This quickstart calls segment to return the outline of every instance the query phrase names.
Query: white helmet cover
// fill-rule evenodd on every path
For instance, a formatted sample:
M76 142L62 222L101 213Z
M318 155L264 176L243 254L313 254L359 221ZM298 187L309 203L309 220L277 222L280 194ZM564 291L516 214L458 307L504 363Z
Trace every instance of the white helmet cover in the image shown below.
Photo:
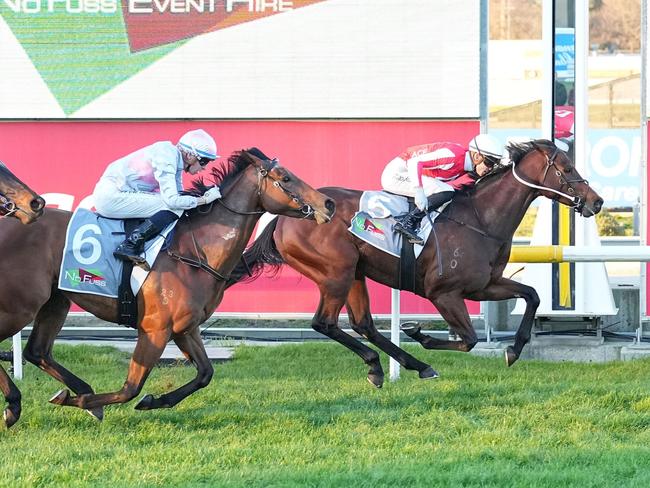
M470 150L486 156L499 159L503 158L504 146L499 140L494 137L487 134L479 134L472 139L469 144L469 148Z
M201 129L197 129L188 132L181 137L178 143L179 146L200 158L215 159L218 157L216 143L212 137L205 131Z

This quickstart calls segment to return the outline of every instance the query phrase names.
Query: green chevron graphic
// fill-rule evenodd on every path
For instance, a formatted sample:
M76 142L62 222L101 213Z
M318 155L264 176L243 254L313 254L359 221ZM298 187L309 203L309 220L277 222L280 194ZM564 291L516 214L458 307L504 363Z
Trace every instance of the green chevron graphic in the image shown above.
M70 115L92 101L183 44L185 40L131 54L121 10L114 13L80 13L72 15L62 12L16 13L10 10L4 2L0 2L0 13L24 49L66 115Z

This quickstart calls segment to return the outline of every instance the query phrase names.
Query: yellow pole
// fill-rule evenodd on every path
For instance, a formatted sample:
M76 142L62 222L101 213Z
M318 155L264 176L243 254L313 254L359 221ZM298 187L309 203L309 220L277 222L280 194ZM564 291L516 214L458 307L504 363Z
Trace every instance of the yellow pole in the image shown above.
M563 247L555 245L556 246L516 246L512 247L509 262L522 263L561 263L563 260Z
M562 307L572 308L571 297L571 263L563 262L559 264L559 302ZM571 245L571 210L568 206L561 205L559 208L559 225L558 245Z

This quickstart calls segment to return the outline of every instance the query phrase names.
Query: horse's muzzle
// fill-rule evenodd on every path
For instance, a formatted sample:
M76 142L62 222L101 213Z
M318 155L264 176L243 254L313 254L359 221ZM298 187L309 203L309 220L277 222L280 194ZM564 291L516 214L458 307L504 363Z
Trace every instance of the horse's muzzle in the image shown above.
M585 201L580 201L576 203L575 209L578 213L584 217L590 217L594 216L600 212L604 203L603 199L599 197L593 201L593 203L589 204Z
M331 221L335 213L336 209L336 205L334 200L327 198L324 203L325 211L320 211L313 207L306 205L310 209L310 213L306 214L306 218L313 216L317 223L317 224L321 224L326 223ZM302 213L305 213L304 209Z

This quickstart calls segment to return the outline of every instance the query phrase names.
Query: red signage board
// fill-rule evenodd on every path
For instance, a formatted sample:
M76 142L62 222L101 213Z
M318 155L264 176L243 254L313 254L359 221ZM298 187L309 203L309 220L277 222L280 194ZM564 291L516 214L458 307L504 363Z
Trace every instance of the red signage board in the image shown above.
M219 121L101 122L58 121L54 122L4 122L0 131L0 157L15 174L47 199L50 205L72 210L81 204L89 196L107 164L134 150L158 140L176 141L185 131L201 127L215 137L220 155L225 156L236 150L256 146L270 156L279 158L282 164L315 187L336 186L373 190L380 189L380 176L384 165L408 146L433 141L454 141L464 144L479 131L479 123L475 121ZM278 278L261 278L250 284L238 285L229 290L218 310L224 312L269 313L314 313L319 297L315 285L286 266ZM371 282L369 286L373 313L390 314L390 288ZM402 293L402 314L428 314L436 312L430 303L409 293ZM479 303L469 302L470 313L479 314Z

